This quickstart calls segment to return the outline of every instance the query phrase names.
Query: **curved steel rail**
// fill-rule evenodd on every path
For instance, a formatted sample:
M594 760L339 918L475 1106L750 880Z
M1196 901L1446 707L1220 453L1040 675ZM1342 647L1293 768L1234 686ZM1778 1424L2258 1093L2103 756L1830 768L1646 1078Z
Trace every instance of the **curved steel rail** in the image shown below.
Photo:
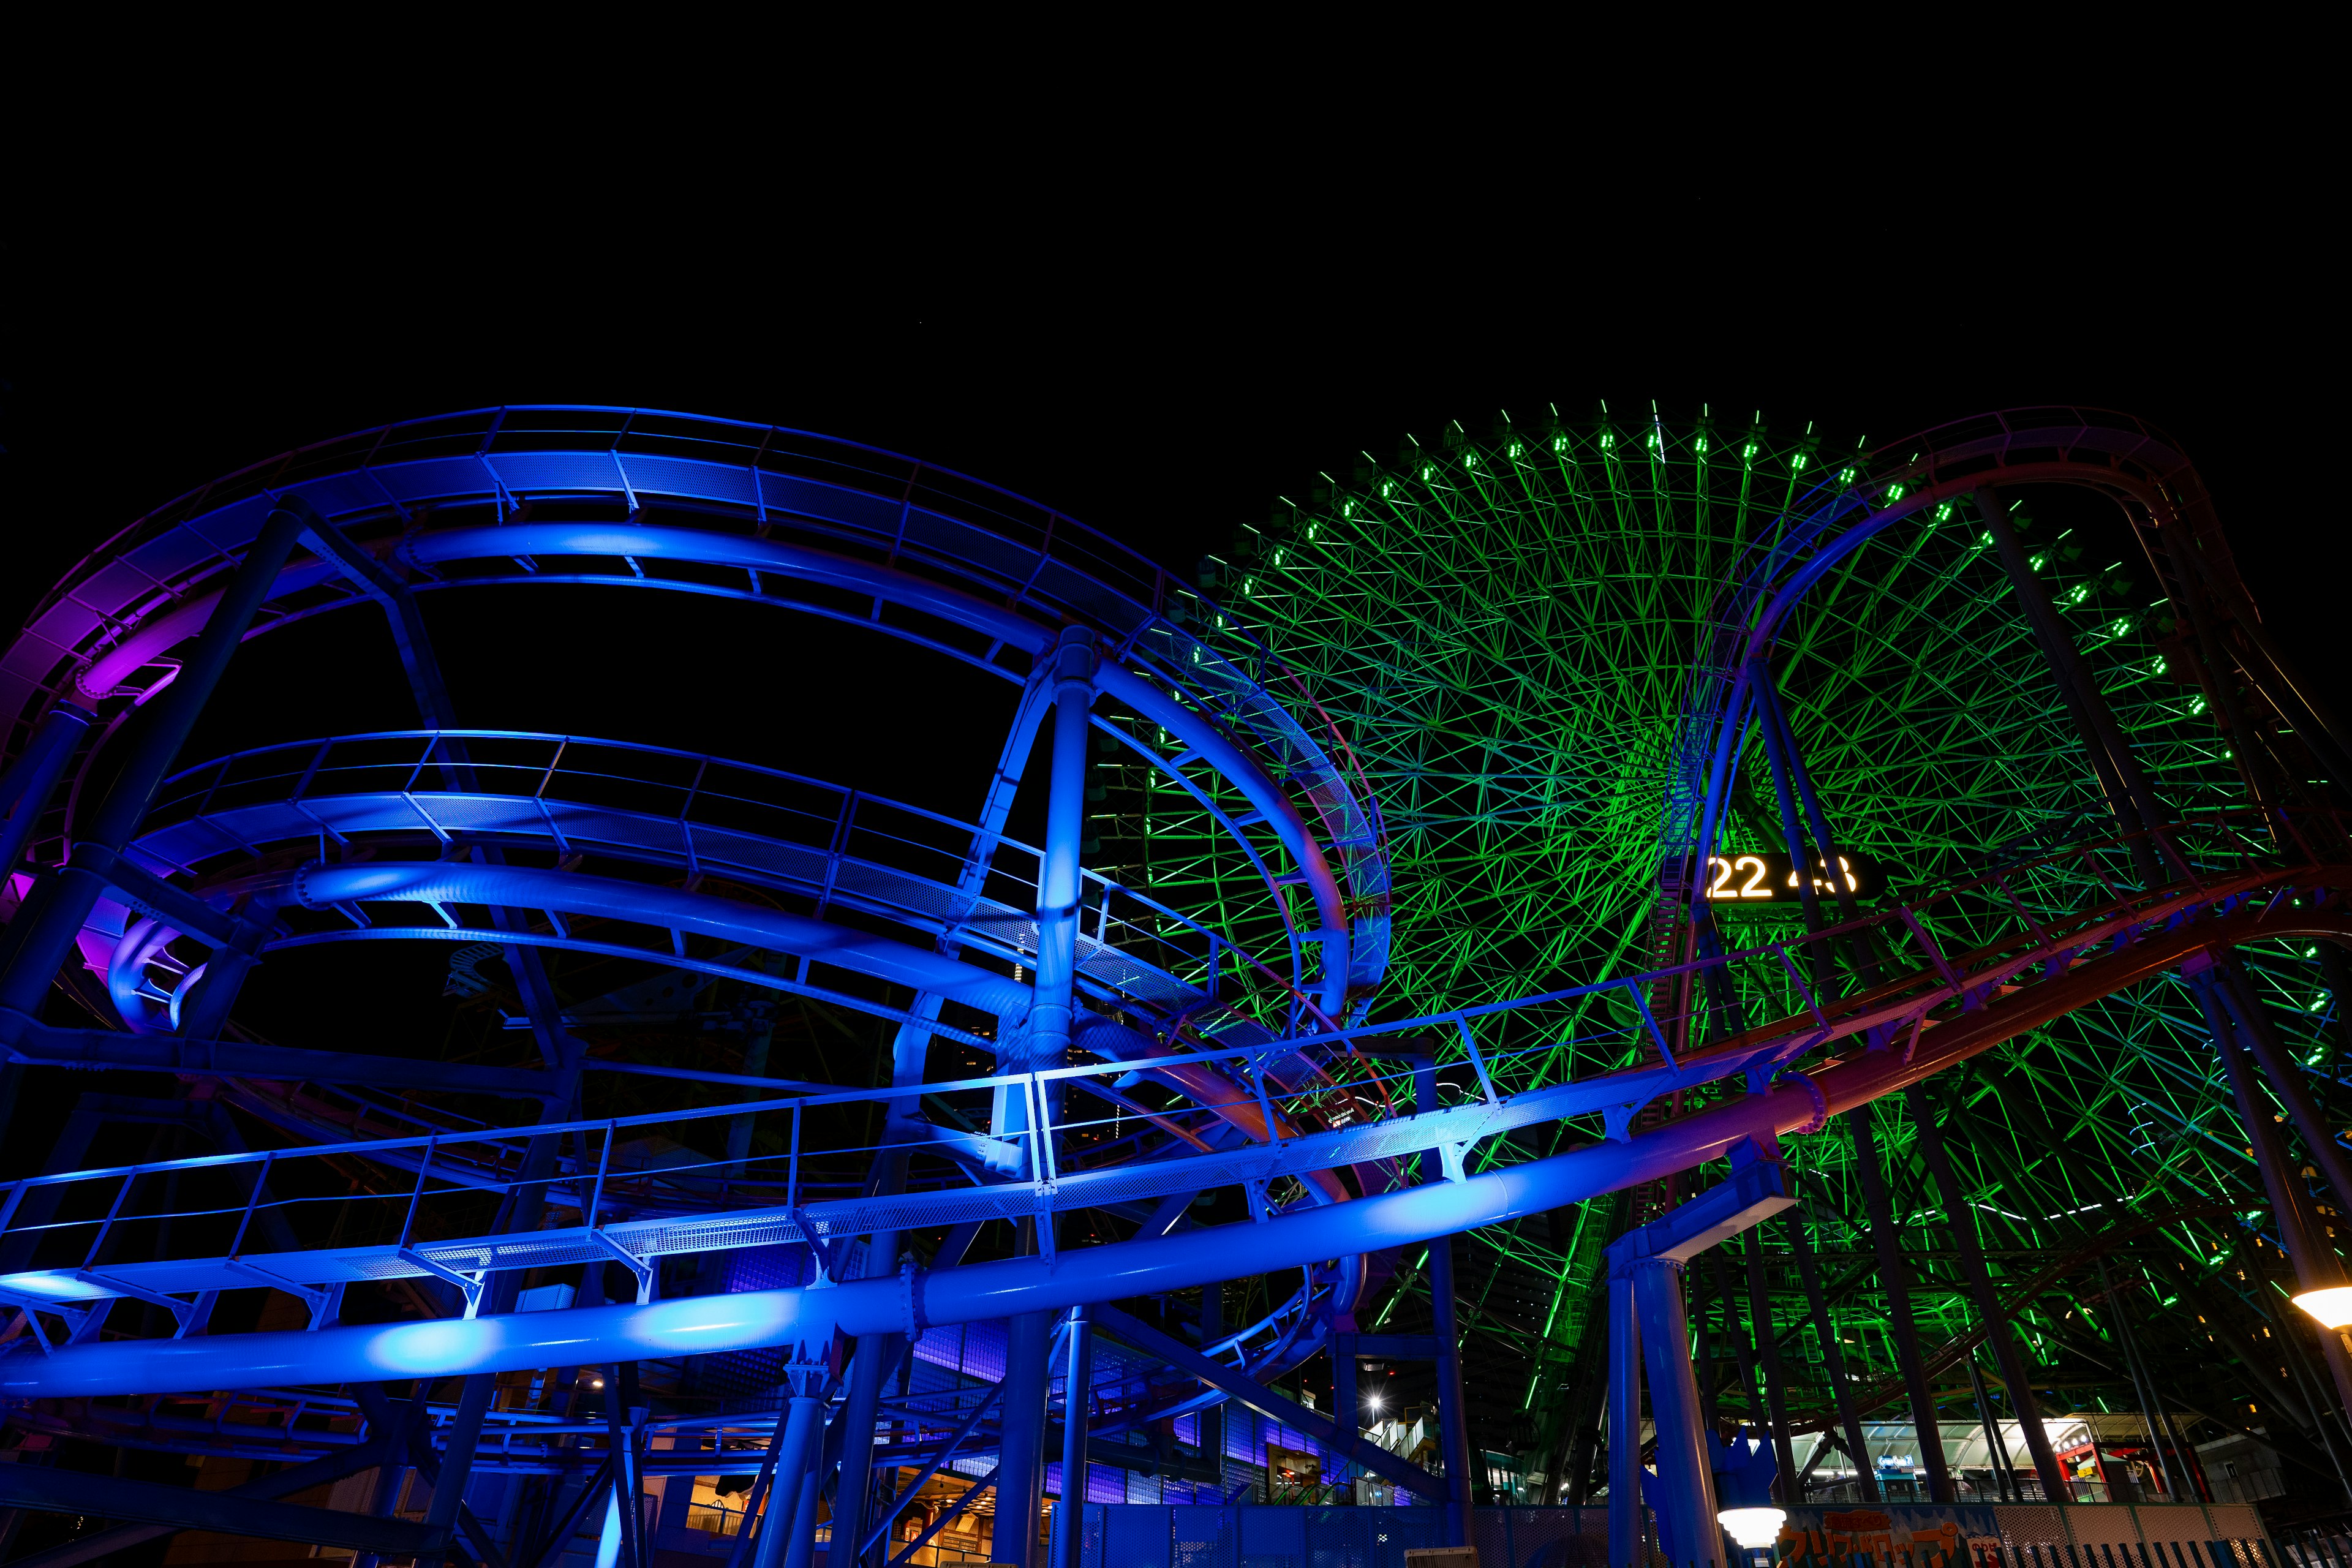
M1333 1016L1376 988L1385 962L1388 878L1377 809L1344 762L1268 686L1290 683L1262 648L1244 667L1186 631L1185 622L1215 617L1221 637L1245 637L1238 622L1139 557L1065 517L977 481L885 452L802 433L654 411L537 406L491 409L383 427L283 455L183 497L119 533L47 596L0 662L0 712L15 717L8 753L23 751L41 717L59 702L119 703L112 723L169 684L171 650L200 629L218 598L219 584L279 495L299 495L340 528L419 574L415 591L489 584L593 583L737 597L863 625L1020 682L1064 623L1093 626L1110 648L1103 688L1174 739L1147 759L1192 789L1181 770L1201 763L1229 780L1253 805L1246 822L1212 806L1247 855L1250 827L1270 827L1312 893L1318 926L1293 933L1295 979L1310 967L1305 948L1323 948L1322 1011ZM362 599L331 559L298 557L280 575L251 635ZM612 507L608 522L528 522L528 507L551 500ZM864 599L866 612L844 612L840 592Z
M2173 843L2194 871L2165 888L2123 892L2092 911L2039 913L2018 905L2006 931L1969 951L1945 951L1931 933L1960 920L1971 897L2007 893L2011 867L1838 929L1688 965L1800 972L1811 945L1846 942L1866 928L1919 955L1903 974L1685 1056L1569 1083L1215 1154L1041 1174L1034 1181L655 1221L586 1223L579 1230L420 1244L413 1250L441 1270L485 1272L613 1255L615 1246L634 1256L908 1229L1251 1184L1435 1150L1454 1179L1336 1204L1267 1213L1246 1232L1253 1264L1285 1267L1441 1237L1650 1181L1718 1158L1734 1143L1805 1130L2207 951L2290 935L2352 939L2344 900L2352 865L2281 865L2246 835L2264 819L2244 812L2182 826ZM79 1346L0 1365L0 1391L49 1394L176 1389L244 1381L447 1373L544 1364L551 1335L584 1336L606 1358L813 1342L833 1331L883 1332L1183 1288L1230 1275L1236 1244L1218 1228L805 1292L772 1292L502 1319L274 1336L240 1349L237 1337ZM43 1270L0 1279L0 1290L28 1305L217 1289L238 1274L231 1260L189 1259L89 1271ZM1570 1152L1470 1177L1463 1152L1515 1127L1597 1114L1603 1136ZM437 1270L382 1247L251 1257L247 1266L308 1286ZM1748 1089L1636 1135L1633 1118L1653 1099L1744 1080ZM930 1089L1097 1079L1119 1068L1080 1066ZM1469 1026L1480 1016L1588 995L1597 985L1409 1024ZM159 1165L37 1179L12 1191L162 1172ZM2102 838L2042 862L2121 858L2128 840ZM1605 982L1644 994L1661 976L1648 973ZM793 1110L779 1102L709 1114ZM625 1121L572 1128L616 1135Z

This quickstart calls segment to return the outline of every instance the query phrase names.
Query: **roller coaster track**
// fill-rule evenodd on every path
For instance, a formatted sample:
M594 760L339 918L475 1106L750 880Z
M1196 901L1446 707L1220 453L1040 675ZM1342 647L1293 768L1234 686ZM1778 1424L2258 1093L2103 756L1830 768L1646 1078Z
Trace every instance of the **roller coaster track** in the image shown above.
M131 1295L148 1300L234 1288L261 1276L319 1290L364 1279L489 1272L627 1254L633 1258L1009 1218L1294 1177L1435 1151L1457 1174L1469 1150L1513 1128L1597 1115L1605 1135L1566 1154L1318 1208L1298 1203L1252 1226L1247 1245L1272 1268L1407 1243L1532 1213L1706 1163L1739 1142L1804 1131L2206 952L2281 936L2344 937L2352 928L2342 900L2352 864L2280 866L2242 834L2263 819L2247 812L2184 826L2167 839L2192 876L2071 914L2015 905L2012 927L1996 940L1947 952L1933 938L1973 900L2009 902L2011 879L2040 867L2124 857L2129 841L2110 837L2018 864L1849 924L1683 968L1759 966L1800 975L1814 946L1876 935L1890 952L1908 946L1913 966L1881 984L1667 1060L1439 1110L1317 1131L1225 1152L1047 1173L1037 1180L426 1243L20 1272L0 1279L0 1290L32 1310ZM818 1290L730 1297L724 1324L700 1301L530 1314L508 1329L437 1330L446 1346L415 1369L450 1373L543 1365L551 1334L604 1333L651 1355L821 1340L836 1324L855 1333L937 1324L1171 1289L1224 1277L1235 1243L1212 1229ZM402 1328L20 1349L0 1372L0 1389L20 1394L167 1389L263 1380L234 1346L325 1365L369 1365L370 1344L432 1325ZM1633 1118L1653 1100L1745 1079L1749 1089L1635 1134ZM1496 1013L1559 1005L1598 987L1380 1027L1386 1034L1474 1025ZM10 1186L11 1201L42 1186L131 1180L173 1168L171 1163L39 1178ZM308 1150L387 1159L438 1142L428 1137ZM731 1107L711 1117L874 1099L870 1091ZM1084 1082L1126 1069L1118 1065L1045 1069L1027 1080ZM546 1124L532 1131L617 1134L630 1122ZM1653 972L1602 984L1648 989L1662 978ZM1204 1063L1243 1057L1239 1051L1198 1053ZM928 1089L997 1087L1003 1078Z
M1666 1202L1674 1177L1801 1132L2155 976L2246 942L2352 936L2346 820L2248 782L2253 806L1986 853L1976 873L1794 938L1733 949L1685 925L1777 628L1811 585L1873 535L2000 483L2090 482L2136 507L2145 528L2187 530L2246 668L2326 769L2344 738L2258 632L2192 469L2137 422L2053 410L1950 427L1828 482L1737 568L1702 640L1674 751L1657 913L1637 972L1533 994L1371 1023L1389 960L1387 831L1358 758L1308 691L1226 613L1055 515L919 464L785 433L609 410L619 425L600 450L494 410L294 453L143 519L76 571L0 661L0 703L19 755L85 706L103 712L39 838L54 855L75 841L98 749L177 678L173 651L215 613L237 557L288 494L334 521L272 584L251 635L372 598L398 617L411 593L574 584L718 595L874 628L1018 688L1020 707L984 807L968 821L724 760L572 736L455 729L419 699L428 726L239 752L175 776L114 862L76 858L114 879L78 939L122 1029L69 1029L0 1009L15 1064L159 1068L212 1080L297 1147L68 1172L0 1184L0 1300L17 1309L0 1362L0 1395L25 1400L420 1378L779 1347L813 1360L835 1335L899 1335L1300 1268L1297 1291L1209 1350L1261 1381L1318 1352L1394 1250L1631 1188ZM761 1099L639 1116L579 1117L556 1068L401 1063L184 1029L205 948L261 952L384 940L568 952L814 998L999 1058L996 1071L871 1090L584 1058ZM1006 837L1006 808L1048 704L1064 628L1082 628L1101 655L1095 742L1122 749L1196 805L1259 901L1213 918L1087 872L1079 879L1070 1065L1025 1068L1013 1052L1044 964L1047 851ZM307 1159L413 1178L397 1240L247 1248L286 1217L268 1182ZM891 1274L846 1266L854 1241L1084 1212L1137 1226L1129 1238L1078 1247L1035 1223L1038 1255ZM826 1269L816 1286L653 1300L662 1257L804 1245ZM637 1302L525 1313L479 1309L519 1269L609 1261L641 1279ZM183 1179L247 1183L238 1203L169 1211L187 1256L108 1257L110 1232L166 1215L137 1200ZM463 1293L463 1318L335 1327L345 1288L435 1280ZM631 1141L757 1121L790 1152L631 1164ZM202 1332L218 1294L262 1283L310 1304L309 1332ZM531 1194L570 1214L521 1232L420 1223L480 1196ZM879 1141L803 1146L803 1129L867 1110ZM541 1121L493 1125L447 1102L458 1095L541 1105ZM1188 1228L1192 1199L1232 1188L1250 1220ZM895 1161L912 1176L845 1195L835 1166ZM109 1321L125 1300L163 1311L169 1338ZM1223 1398L1147 1390L1138 1422ZM1565 1125L1564 1152L1529 1159L1513 1131ZM1452 1105L1412 1082L1433 1059L1458 1066ZM544 501L608 508L598 521L535 517ZM915 992L911 1006L877 1002L867 981ZM584 1026L537 1006L536 1030Z

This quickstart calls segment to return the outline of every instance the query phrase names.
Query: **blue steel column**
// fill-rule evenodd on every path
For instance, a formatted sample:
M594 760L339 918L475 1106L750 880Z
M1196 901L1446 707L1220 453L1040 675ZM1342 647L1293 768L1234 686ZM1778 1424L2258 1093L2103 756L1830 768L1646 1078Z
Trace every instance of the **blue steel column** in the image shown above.
M1629 1275L1612 1273L1608 1281L1608 1350L1610 1374L1608 1415L1609 1506L1609 1563L1617 1568L1641 1562L1642 1479L1640 1427L1642 1375L1642 1353L1633 1281Z
M1708 1442L1701 1430L1698 1399L1684 1306L1682 1266L1665 1258L1643 1258L1629 1267L1656 1437L1656 1497L1654 1501L1662 1543L1672 1562L1704 1564L1722 1561Z
M60 701L45 716L25 754L0 782L0 807L14 806L0 832L0 879L13 871L70 759L78 742L96 716L72 703Z
M796 1542L797 1535L813 1533L814 1520L797 1520L803 1477L808 1472L813 1434L821 1430L819 1400L796 1392L791 1398L764 1517L756 1543L753 1568L782 1568L788 1546ZM842 1540L842 1531L836 1528L835 1540Z
M1430 1279L1436 1344L1436 1377L1440 1409L1441 1444L1450 1497L1445 1512L1447 1545L1467 1545L1470 1511L1475 1500L1475 1478L1462 1380L1451 1235L1435 1238L1429 1244Z
M1043 1505L1045 1407L1050 1372L1048 1348L1050 1313L1039 1311L1011 1318L1000 1431L1001 1441L992 1562L1034 1568L1036 1535Z
M1068 1354L1065 1400L1061 1499L1057 1510L1058 1534L1062 1547L1058 1568L1081 1568L1083 1558L1083 1521L1087 1482L1087 1427L1090 1398L1092 1359L1091 1326L1087 1307L1073 1308L1069 1317Z
M140 740L77 844L119 854L144 819L156 789L176 758L301 531L318 521L317 512L297 496L282 497L234 573L173 685L157 700L154 724ZM0 1008L36 1016L84 921L109 885L95 870L70 861L56 876L41 880L10 925L0 955ZM13 1065L0 1073L0 1131L4 1132L22 1069Z
M1331 1334L1329 1344L1333 1393L1333 1417L1340 1423L1343 1436L1361 1432L1364 1425L1359 1387L1358 1335L1352 1329L1353 1319L1351 1314Z
M1039 930L1034 1002L1030 1019L1030 1052L1034 1067L1059 1066L1071 1035L1076 941L1081 892L1080 845L1082 840L1088 713L1096 693L1092 684L1098 659L1090 636L1083 627L1066 628L1055 650L1055 723L1044 852L1037 906Z
M784 1568L811 1568L822 1492L822 1479L826 1467L821 1456L824 1442L821 1426L810 1437L807 1459L793 1495L782 1500L790 1504L789 1532L785 1544ZM833 1539L843 1539L836 1519ZM828 1563L833 1561L829 1549Z
M828 1561L837 1568L850 1568L856 1548L868 1531L871 1499L876 1483L870 1457L883 1381L895 1367L898 1352L905 1344L903 1334L887 1331L859 1335L849 1371L849 1383L841 1417L843 1422L839 1479L835 1494L835 1542L841 1544L842 1555ZM865 1278L884 1278L895 1272L895 1259L885 1256L886 1249L896 1246L896 1233L876 1235L866 1257Z
M1075 626L1066 628L1055 650L1055 724L1043 860L1038 891L1035 998L1029 1018L1025 1059L1000 1064L1007 1070L1034 1070L1061 1064L1066 1055L1072 1022L1087 730L1097 658L1090 632ZM992 1561L1030 1568L1043 1500L1045 1408L1050 1371L1047 1349L1051 1314L1041 1310L1011 1319L1003 1406L996 1519ZM1043 1215L1034 1224L1051 1225L1052 1215Z

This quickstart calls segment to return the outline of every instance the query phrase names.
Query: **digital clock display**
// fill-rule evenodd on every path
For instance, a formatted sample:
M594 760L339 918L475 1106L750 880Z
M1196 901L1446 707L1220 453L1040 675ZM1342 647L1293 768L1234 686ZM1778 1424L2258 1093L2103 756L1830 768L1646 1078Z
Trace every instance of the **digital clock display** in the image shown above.
M1795 863L1788 854L1772 852L1733 852L1708 858L1703 895L1711 905L1728 906L1801 903L1803 894ZM1832 904L1840 892L1857 900L1874 899L1884 889L1885 877L1877 862L1852 851L1840 851L1832 866L1817 855L1808 857L1808 870L1816 898Z

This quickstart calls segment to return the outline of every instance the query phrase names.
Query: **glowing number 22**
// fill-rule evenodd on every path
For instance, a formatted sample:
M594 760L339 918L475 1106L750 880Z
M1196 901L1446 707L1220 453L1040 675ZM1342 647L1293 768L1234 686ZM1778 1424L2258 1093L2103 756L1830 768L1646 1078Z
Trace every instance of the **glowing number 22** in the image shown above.
M1763 883L1768 868L1761 859L1752 855L1738 857L1735 862L1721 857L1709 857L1709 867L1715 877L1707 888L1708 900L1740 899L1769 899L1773 894ZM1730 880L1735 871L1748 870L1748 880L1735 889Z

